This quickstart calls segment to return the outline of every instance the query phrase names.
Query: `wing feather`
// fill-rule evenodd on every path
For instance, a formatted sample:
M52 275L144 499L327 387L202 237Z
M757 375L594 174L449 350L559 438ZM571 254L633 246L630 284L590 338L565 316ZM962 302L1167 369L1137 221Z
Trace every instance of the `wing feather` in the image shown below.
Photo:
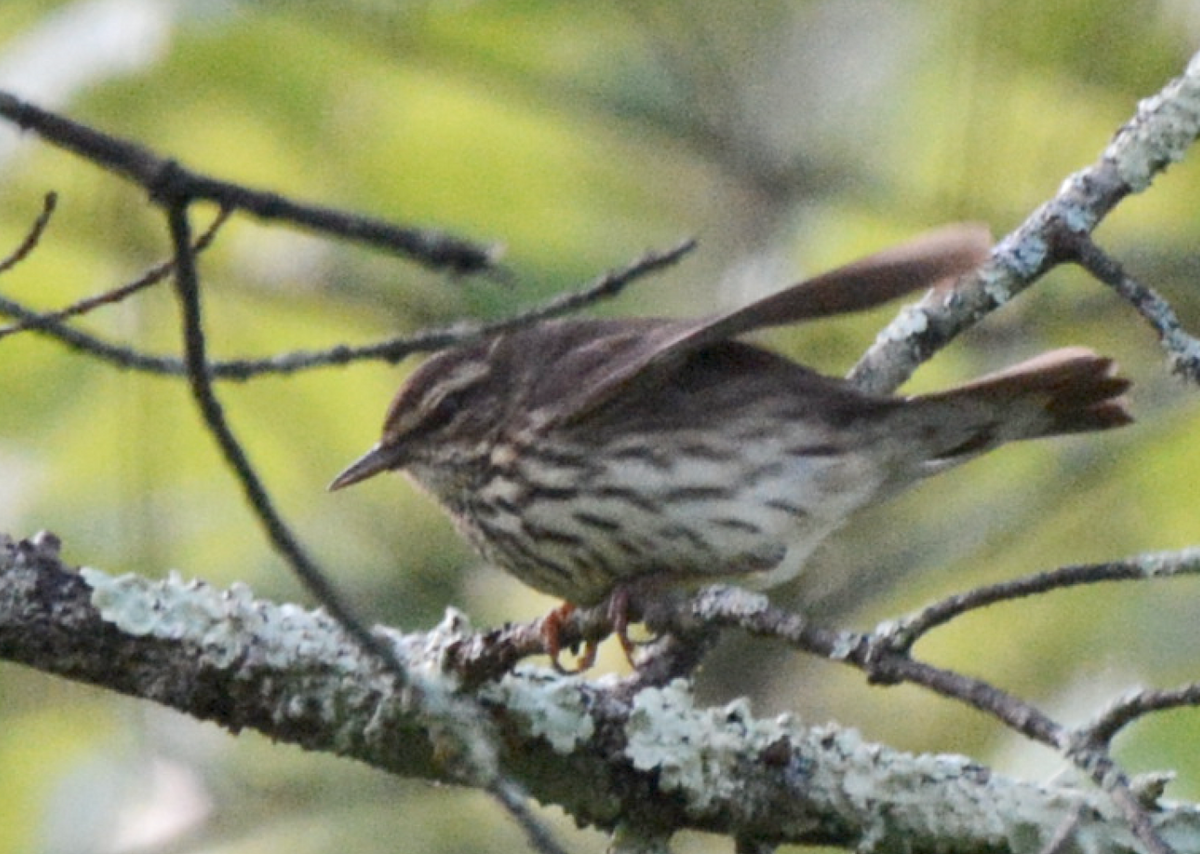
M987 258L992 240L986 226L966 222L945 227L805 281L731 312L693 319L663 322L627 343L609 371L596 371L597 380L579 390L564 408L560 423L576 421L632 387L650 387L675 369L689 355L705 347L757 330L868 309L919 289L928 288L971 271Z

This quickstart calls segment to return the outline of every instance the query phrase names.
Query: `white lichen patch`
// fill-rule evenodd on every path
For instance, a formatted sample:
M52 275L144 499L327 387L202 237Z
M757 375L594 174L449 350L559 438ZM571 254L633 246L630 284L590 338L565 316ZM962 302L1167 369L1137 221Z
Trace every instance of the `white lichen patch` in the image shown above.
M1168 577L1176 575L1200 573L1200 547L1190 547L1175 551L1148 552L1129 559L1146 577Z
M1079 177L1079 173L1068 178L1059 193L1062 203L1056 208L1056 216L1067 230L1079 234L1090 232L1097 225L1097 217L1091 206L1079 203L1070 191L1071 187Z
M1195 80L1191 86L1177 90L1175 98L1165 99L1159 96L1142 101L1139 105L1139 117L1147 120L1129 125L1106 151L1106 156L1112 161L1123 181L1136 193L1146 189L1163 164L1180 161L1194 141L1200 124L1200 97Z
M197 580L185 581L174 571L165 579L155 580L129 574L117 578L87 566L79 572L92 589L91 601L104 619L126 633L192 643L217 667L227 666L242 656L253 657L273 667L285 667L299 657L324 656L345 643L335 623L321 611L308 611L292 605L278 606L256 600L248 586L236 583L223 591Z
M1021 281L1029 281L1045 263L1048 247L1046 241L1034 232L1011 235L1003 240L997 248L996 255L1003 263L987 270L983 282L984 291L996 306L1005 304L1012 299L1012 276Z
M250 679L263 679L276 695L275 718L304 720L308 726L317 717L333 728L328 739L333 752L361 753L363 742L386 744L393 737L397 723L409 715L419 715L446 768L455 768L462 779L489 780L495 777L495 752L477 705L455 695L456 683L436 670L444 651L421 636L382 631L380 638L390 643L405 674L399 685L380 656L364 651L326 612L256 600L244 584L221 590L199 581L184 581L175 573L160 581L129 575L116 578L87 567L80 573L92 590L91 601L103 618L125 633L171 641L196 652L197 660L220 670L234 665ZM465 627L465 620L452 613L433 635L445 642Z
M1181 160L1200 133L1200 58L1193 58L1183 76L1174 81L1160 93L1139 103L1137 117L1123 128L1106 151L1104 156L1113 163L1123 181L1135 192L1144 190L1164 164Z
M830 730L833 734L827 743L830 748L851 759L841 770L841 792L859 809L865 809L877 802L899 803L911 800L917 803L923 803L931 786L959 779L967 772L978 766L966 757L954 754L918 755L891 752L865 742L855 729Z
M532 667L518 667L493 685L485 687L481 692L482 699L499 703L525 722L530 734L544 738L556 752L566 754L592 738L595 732L595 726L587 705L582 679L566 679L548 670Z
M696 617L703 620L731 617L738 618L750 618L761 614L770 607L770 601L764 594L748 590L742 587L723 585L710 585L699 592L695 597L693 606Z
M924 309L914 304L910 304L901 308L896 318L877 335L877 343L880 344L891 341L903 341L924 333L928 328L928 317Z
M1007 278L1001 275L987 276L983 280L983 289L985 293L994 305L998 306L1006 304L1012 297L1012 292Z
M716 800L736 796L737 781L744 778L738 767L752 761L763 750L792 732L789 719L757 720L753 718L747 701L740 698L721 708L695 709L689 683L677 680L662 688L643 689L635 699L627 727L626 755L637 769L658 772L661 788L683 793L694 810L703 811Z

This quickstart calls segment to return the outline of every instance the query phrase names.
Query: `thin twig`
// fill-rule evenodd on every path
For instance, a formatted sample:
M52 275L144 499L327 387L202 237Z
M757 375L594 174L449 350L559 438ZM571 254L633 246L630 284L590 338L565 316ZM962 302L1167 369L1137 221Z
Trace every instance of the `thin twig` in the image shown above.
M1000 720L1010 727L1036 741L1058 749L1066 748L1066 730L1038 709L1020 698L981 680L915 660L904 653L896 652L874 636L827 629L812 625L798 616L769 605L749 612L734 598L728 605L722 603L722 598L710 599L702 592L697 607L698 613L757 635L778 638L795 647L835 661L841 661L862 670L874 684L910 683L928 688L943 696L959 700Z
M503 778L497 778L487 789L489 794L510 816L524 832L531 847L541 854L565 854L565 849L561 847L548 830L529 810L527 797L513 783Z
M678 622L685 632L696 622L740 628L748 633L781 639L797 648L854 666L865 673L872 682L890 684L907 683L922 686L944 697L958 700L999 720L1013 730L1060 752L1111 796L1135 834L1152 854L1168 854L1171 850L1155 830L1145 808L1133 792L1130 779L1101 746L1080 741L1071 731L1031 704L984 681L922 662L892 648L890 637L828 630L813 626L798 615L771 606L765 597L718 585L699 592L682 611L676 608Z
M116 303L166 278L174 268L174 261L166 261L151 268L136 279L124 285L80 300L62 309L38 314L33 318L26 319L0 329L0 338L32 328L46 329L51 323L60 324L69 318L85 314L101 306ZM209 247L221 226L226 222L231 212L228 208L222 208L209 227L194 243L192 251L197 255Z
M968 612L1001 602L1010 601L1050 591L1083 585L1150 578L1166 578L1200 573L1200 548L1190 548L1177 551L1148 553L1121 560L1095 564L1073 565L980 587L949 596L910 615L891 621L877 629L876 637L888 637L893 649L898 652L907 651L924 634Z
M283 555L307 589L362 649L380 661L398 682L397 687L406 687L416 700L421 694L393 647L380 636L372 633L350 608L286 524L227 421L208 374L198 274L196 270L187 211L190 199L172 191L160 200L166 206L174 257L175 282L183 321L184 352L189 384L205 423L242 486L248 500L276 549ZM532 845L543 854L563 854L563 850L527 809L513 783L489 767L469 767L467 772L478 780L524 830ZM449 726L468 728L474 733L482 735L482 712L472 705L470 719L452 721Z
M990 261L948 293L933 293L917 304L908 306L877 337L875 343L853 368L849 378L865 390L881 393L894 390L912 374L920 364L959 335L1008 302L1057 265L1071 258L1054 250L1054 236L1066 226L1080 234L1090 234L1125 196L1148 189L1153 178L1184 156L1200 132L1200 52L1191 58L1185 73L1139 104L1137 113L1117 133L1096 162L1066 179L1053 199L1042 205L995 247Z
M278 375L366 360L382 360L394 363L414 353L435 351L573 312L604 299L615 297L636 280L675 263L695 247L695 240L688 239L667 250L649 252L625 267L606 273L579 290L559 295L531 309L509 317L485 323L460 323L360 346L341 345L321 351L295 351L261 359L241 359L213 362L206 367L211 378L242 381L264 374ZM0 294L0 313L16 318L27 328L52 337L71 348L94 356L122 368L160 375L184 376L187 372L183 361L174 357L149 354L109 342L71 327Z
M1109 286L1134 307L1156 332L1168 358L1172 372L1200 385L1200 340L1186 332L1170 304L1154 290L1133 279L1116 260L1110 257L1087 235L1073 234L1070 245L1075 261L1100 281Z
M1129 776L1119 767L1106 750L1094 747L1084 748L1073 746L1064 753L1080 770L1084 771L1101 790L1107 792L1128 823L1135 837L1153 854L1174 854L1173 850L1165 841L1155 828L1146 806L1136 794Z
M0 313L18 320L24 325L25 329L52 337L70 349L96 358L121 368L138 370L149 374L181 376L187 373L182 360L175 357L149 355L124 346L115 344L76 329L65 323L49 319L43 314L0 294Z
M1081 822L1083 815L1083 804L1075 803L1069 809L1053 836L1037 854L1066 854L1072 849L1073 837Z
M301 203L272 192L256 190L195 173L137 143L110 135L37 107L0 90L0 114L22 128L35 131L47 142L75 153L142 186L154 196L166 180L170 182L171 191L191 200L210 200L226 208L242 210L266 220L278 220L326 234L388 250L433 269L443 269L462 274L496 270L497 248L480 245L436 230L398 226L382 220L315 205Z
M735 842L735 854L772 854L777 850L778 846L774 844L760 840L749 838L738 838Z
M1191 683L1172 689L1139 689L1117 698L1088 725L1077 730L1077 738L1088 744L1107 747L1120 730L1140 717L1150 713L1200 705L1200 683Z
M179 300L183 331L185 360L190 388L206 425L216 440L226 461L235 473L252 508L264 527L273 546L283 555L306 588L361 646L382 660L402 685L408 683L408 675L392 648L364 626L345 603L278 513L270 496L229 425L205 367L207 360L198 277L191 248L191 236L187 213L187 198L180 196L167 204L167 213L174 253L174 279Z
M0 273L6 272L24 259L36 247L48 225L57 204L57 193L49 192L43 197L43 206L41 211L22 242L16 249L0 262Z

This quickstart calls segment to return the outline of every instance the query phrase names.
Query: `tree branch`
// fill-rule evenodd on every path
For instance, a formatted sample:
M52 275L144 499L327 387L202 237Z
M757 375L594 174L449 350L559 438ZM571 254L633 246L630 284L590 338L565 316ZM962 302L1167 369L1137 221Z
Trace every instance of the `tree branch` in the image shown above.
M1195 384L1200 384L1200 339L1186 333L1173 309L1165 299L1151 288L1142 284L1129 275L1117 261L1109 256L1085 235L1071 235L1073 241L1069 249L1072 259L1097 279L1110 287L1130 304L1154 329L1167 355L1171 371Z
M463 707L481 703L499 736L498 770L543 802L559 804L580 822L646 839L685 827L727 834L760 851L769 844L871 845L876 850L926 850L1025 854L1051 844L1068 816L1079 815L1073 836L1081 850L1126 854L1135 844L1120 812L1098 791L1069 786L1021 783L956 756L913 756L862 741L856 733L831 726L804 728L790 718L754 719L743 700L713 710L694 707L686 682L626 694L622 685L562 678L545 669L522 667L465 695L456 678L441 667L450 649L471 633L462 616L451 612L439 627L425 635L376 630L404 662L427 701L418 703L373 656L365 655L329 616L254 599L243 585L220 592L202 583L109 576L94 569L74 572L61 563L55 538L42 534L29 542L0 541L0 657L160 703L237 732L249 726L271 738L356 759L399 775L461 783L453 766L460 743L445 733ZM1158 803L1150 815L1155 830L1181 854L1200 852L1200 809Z
M57 206L57 193L50 192L44 196L42 209L22 241L11 253L0 261L0 273L6 272L21 262L36 248L50 221Z
M168 221L174 252L173 264L175 288L180 308L184 356L190 388L207 429L213 436L227 464L237 478L254 513L274 548L281 554L309 592L329 611L366 650L373 652L392 668L397 680L404 684L408 675L390 648L380 642L365 629L315 562L276 509L275 504L225 417L223 407L215 395L207 370L207 346L201 312L200 285L194 259L186 198L168 203Z
M63 308L36 314L31 308L24 311L26 318L7 327L0 327L0 338L31 329L41 329L53 334L55 330L68 328L61 324L70 318L86 314L100 307L117 303L167 278L174 269L174 261L168 261L154 266L135 279L125 284L82 299ZM229 215L228 209L222 209L192 246L192 254L199 254L209 247ZM51 193L47 198L47 207L43 214L44 217L52 208L51 199L55 197ZM4 305L0 303L0 312L5 312ZM0 264L0 273L5 268Z
M887 645L895 651L906 652L914 643L931 630L967 613L990 605L1075 586L1152 578L1167 578L1200 573L1200 548L1190 548L1178 551L1149 553L1120 560L1101 563L1069 566L975 588L946 598L878 629L876 634L887 639Z
M1146 803L1107 751L1113 734L1140 714L1200 702L1197 686L1123 696L1088 726L1073 732L1032 705L985 682L915 660L907 653L914 639L969 609L1057 587L1154 574L1154 564L1075 567L962 595L870 635L822 629L747 594L712 588L674 611L657 602L648 622L677 632L647 650L645 669L622 683L587 683L512 664L540 647L540 633L518 626L478 636L454 613L428 636L366 631L340 609L330 590L320 594L340 620L254 600L243 587L220 593L203 585L111 578L91 569L75 574L61 564L53 538L0 543L0 656L163 703L236 731L249 725L275 738L360 759L395 773L465 783L489 792L514 813L542 851L556 850L521 805L521 789L564 808L582 822L617 831L614 844L621 850L660 849L673 830L684 827L727 833L747 852L786 842L949 851L1060 849L1068 836L1085 850L1123 850L1138 843L1152 851L1200 851L1197 811ZM132 353L127 365L186 375L209 425L277 545L299 567L312 566L277 516L221 414L211 379L372 358L396 359L570 310L680 257L686 245L603 278L587 292L495 324L459 326L375 345L221 365L207 363L187 207L198 198L392 249L430 266L462 272L491 268L490 251L439 234L401 229L199 176L137 145L84 127L0 93L0 114L144 186L169 215L186 344L182 362ZM1114 206L1183 154L1200 132L1200 55L1181 78L1147 101L1094 165L1072 176L1057 195L993 250L991 262L952 292L929 296L888 326L851 375L861 386L878 392L896 387L924 359L1058 264L1076 260L1152 321L1178 370L1200 376L1196 339L1184 333L1168 303L1130 278L1088 235ZM789 720L757 721L741 701L719 709L697 709L683 680L698 659L677 638L699 639L700 655L720 626L737 626L858 667L875 683L912 682L974 706L1073 761L1102 791L1026 786L954 757L906 757L834 728L804 730ZM56 318L5 299L0 308L80 348L94 343ZM41 237L45 216L11 258L22 259ZM606 629L580 614L579 637ZM119 348L101 342L89 351L112 356Z
M932 293L918 304L907 306L881 333L848 375L862 388L876 392L892 391L904 382L920 364L960 334L1008 302L1057 265L1075 260L1071 248L1060 239L1062 234L1089 235L1125 196L1148 189L1153 178L1182 157L1200 134L1200 53L1192 58L1184 74L1139 104L1137 114L1118 131L1097 162L1067 178L1054 198L1039 207L1024 223L997 244L987 265L963 279L953 291Z
M224 208L242 210L266 220L282 221L324 234L394 252L432 269L443 269L458 273L472 273L494 269L498 251L439 231L399 226L379 219L298 202L275 193L255 190L193 172L137 143L110 135L27 103L8 92L0 91L0 115L22 128L35 131L48 142L72 152L139 185L156 198L165 180L170 182L173 193L194 200L212 201Z
M212 378L245 381L264 374L284 375L322 367L343 365L363 360L379 360L395 363L414 353L435 351L573 312L619 294L631 284L676 263L696 247L695 240L687 239L668 249L650 251L625 266L608 271L580 288L552 297L539 305L498 320L481 323L462 322L359 346L340 345L317 351L295 351L259 359L240 359L208 362L207 372ZM55 312L41 313L0 294L0 313L18 319L20 327L52 337L68 347L119 367L158 375L185 376L187 371L183 360L177 357L148 354L104 340L63 323ZM136 281L117 290L135 287Z

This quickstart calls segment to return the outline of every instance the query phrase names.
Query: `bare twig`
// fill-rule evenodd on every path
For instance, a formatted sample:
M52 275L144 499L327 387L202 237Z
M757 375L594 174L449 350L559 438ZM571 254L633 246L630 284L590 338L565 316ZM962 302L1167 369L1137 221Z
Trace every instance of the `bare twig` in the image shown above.
M1083 812L1083 804L1075 803L1070 806L1066 815L1053 836L1042 848L1038 854L1065 854L1072 850L1073 837L1081 823Z
M382 220L295 201L272 192L255 190L195 173L137 143L110 135L24 102L11 94L0 90L0 114L22 128L33 130L48 142L75 153L138 184L154 195L168 179L173 192L192 200L210 200L226 208L246 211L263 219L280 221L397 253L430 268L467 274L494 269L498 250L433 230L397 226Z
M1147 553L1122 560L1095 564L1073 565L980 587L947 597L910 615L881 626L876 630L875 637L886 638L894 651L905 652L921 637L932 629L968 612L1001 602L1010 601L1054 590L1083 585L1150 578L1166 578L1200 573L1200 547L1170 552Z
M489 794L510 816L524 832L531 848L540 854L566 854L564 850L549 831L529 810L528 797L512 782L502 777L497 777L487 789Z
M64 308L34 315L9 326L0 328L0 339L12 334L34 328L48 329L53 323L57 326L69 318L85 314L101 306L116 303L166 278L174 268L174 261L167 261L152 267L136 279L124 285L80 300ZM200 253L210 246L218 231L228 218L230 210L222 208L209 227L195 242L192 249L193 253Z
M1133 279L1116 260L1110 257L1086 235L1071 235L1070 248L1076 262L1103 283L1108 285L1134 307L1156 332L1167 355L1172 372L1200 385L1200 340L1185 332L1170 304L1154 290Z
M556 296L533 308L509 317L486 323L459 323L356 347L342 345L319 351L295 351L261 359L242 359L212 362L206 368L213 379L246 380L264 374L285 374L365 360L396 362L414 353L434 351L572 312L619 294L630 284L677 262L695 247L695 241L688 239L665 251L650 251L625 267L607 272L579 290ZM72 349L89 354L122 368L160 375L185 375L184 361L174 357L148 354L100 339L0 295L0 313L17 318L25 327L53 337Z
M778 846L761 840L740 838L736 841L735 854L772 854L776 851Z
M72 350L92 356L121 368L134 369L153 374L181 376L186 373L183 361L175 357L157 356L143 353L131 348L109 342L90 334L78 330L63 322L58 321L0 294L0 312L21 322L26 330L51 336Z
M248 500L273 545L284 557L307 589L347 631L355 640L385 663L402 685L408 682L408 676L392 648L367 629L347 605L286 524L229 425L220 403L214 393L206 367L206 344L203 328L198 277L192 252L190 228L187 215L187 200L182 196L167 202L167 213L174 253L174 279L179 300L183 328L185 360L189 384L206 426L215 438L225 459L241 484Z
M1173 689L1137 689L1117 698L1088 725L1078 730L1077 737L1082 743L1107 747L1120 730L1138 718L1153 712L1200 705L1200 683L1192 683Z
M42 210L35 220L26 236L17 248L0 262L0 273L6 272L24 259L36 247L49 223L57 204L57 193L49 192L44 197Z

